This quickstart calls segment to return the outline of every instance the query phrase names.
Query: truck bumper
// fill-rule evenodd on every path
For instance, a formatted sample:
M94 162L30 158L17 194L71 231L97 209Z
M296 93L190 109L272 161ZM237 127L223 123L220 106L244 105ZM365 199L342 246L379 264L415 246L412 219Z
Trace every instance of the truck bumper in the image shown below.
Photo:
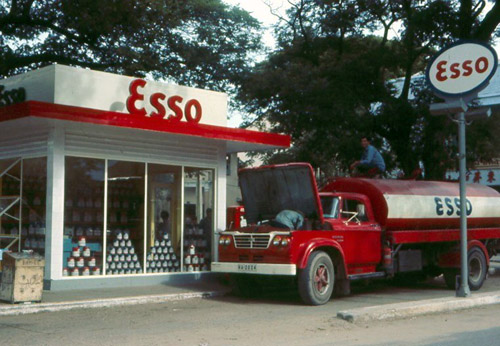
M259 274L262 275L283 275L292 276L296 275L296 264L276 264L254 263L226 262L211 262L211 272L232 273Z

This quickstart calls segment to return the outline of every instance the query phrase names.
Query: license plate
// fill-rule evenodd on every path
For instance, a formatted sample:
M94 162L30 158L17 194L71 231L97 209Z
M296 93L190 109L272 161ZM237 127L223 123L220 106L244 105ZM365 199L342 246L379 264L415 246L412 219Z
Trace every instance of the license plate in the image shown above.
M257 271L257 265L255 264L238 264L238 266L237 268L239 272L253 272Z

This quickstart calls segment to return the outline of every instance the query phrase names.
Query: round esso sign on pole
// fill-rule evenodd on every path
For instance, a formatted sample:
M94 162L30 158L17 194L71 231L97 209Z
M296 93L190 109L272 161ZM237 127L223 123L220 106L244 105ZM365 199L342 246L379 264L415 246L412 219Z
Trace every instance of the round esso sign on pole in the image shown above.
M494 49L488 45L480 42L466 41L459 41L444 48L432 59L427 67L426 74L426 78L434 92L439 95L450 98L463 96L480 90L485 87L496 70L498 58Z

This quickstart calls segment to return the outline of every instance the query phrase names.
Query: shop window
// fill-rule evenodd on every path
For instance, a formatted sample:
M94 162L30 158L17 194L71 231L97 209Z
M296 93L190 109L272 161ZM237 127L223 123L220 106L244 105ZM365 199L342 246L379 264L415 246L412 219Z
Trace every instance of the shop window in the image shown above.
M0 160L0 249L8 249L12 251L31 250L43 256L45 255L45 228L46 206L45 202L46 196L46 158L39 158L27 159L15 158L15 159Z
M47 162L46 158L23 159L23 177L22 182L23 190L22 194L23 198L22 221L21 240L22 250L31 250L45 257L46 221L46 184L47 178L46 176Z
M107 206L107 251L106 258L107 266L106 273L111 275L116 274L134 274L143 273L145 248L144 227L144 219L145 163L108 160Z
M146 272L151 273L176 272L180 271L181 227L182 216L181 213L181 195L182 191L181 186L181 167L155 164L148 164L148 202L147 243Z
M214 170L209 169L191 168L186 167L184 175L184 238L183 242L184 248L184 264L183 271L204 271L209 270L210 261L211 261L214 226Z
M105 161L97 159L65 157L65 199L63 251L63 276L75 276L100 275L103 271L103 249L104 175Z

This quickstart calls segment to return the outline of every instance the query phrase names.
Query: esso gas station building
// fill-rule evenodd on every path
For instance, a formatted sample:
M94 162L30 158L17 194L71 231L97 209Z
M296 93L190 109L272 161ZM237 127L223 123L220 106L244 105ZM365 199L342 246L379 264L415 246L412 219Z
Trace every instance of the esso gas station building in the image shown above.
M0 248L13 251L30 250L45 256L45 289L56 290L188 282L210 277L210 262L217 259L216 232L226 227L226 157L229 153L290 147L290 136L227 127L227 94L61 65L53 65L0 81Z

